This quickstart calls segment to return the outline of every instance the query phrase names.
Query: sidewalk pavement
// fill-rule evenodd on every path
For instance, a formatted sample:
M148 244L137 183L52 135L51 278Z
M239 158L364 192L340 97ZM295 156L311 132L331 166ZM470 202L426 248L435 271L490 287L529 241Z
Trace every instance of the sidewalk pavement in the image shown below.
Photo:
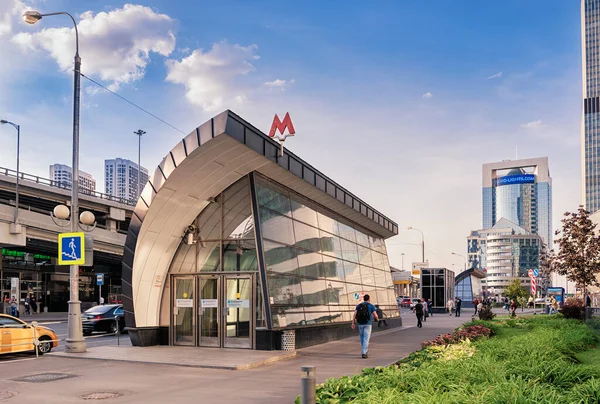
M423 328L416 328L416 319L414 315L403 316L405 327L372 334L368 359L361 359L358 335L347 339L298 350L296 357L259 368L237 371L165 365L153 365L124 362L78 359L47 356L41 359L0 363L1 374L0 379L0 398L4 392L16 393L19 401L28 400L47 403L80 403L82 394L106 392L119 392L122 396L111 399L111 403L188 403L196 397L211 397L221 403L291 403L300 392L300 366L316 365L317 382L321 383L328 378L359 373L365 367L383 366L393 363L420 348L421 342L452 330L464 322L471 320L471 313L465 313L461 318L441 314L432 316L423 324ZM74 378L41 383L30 383L13 381L17 378L47 372L74 375ZM244 351L239 350L239 356L244 355Z

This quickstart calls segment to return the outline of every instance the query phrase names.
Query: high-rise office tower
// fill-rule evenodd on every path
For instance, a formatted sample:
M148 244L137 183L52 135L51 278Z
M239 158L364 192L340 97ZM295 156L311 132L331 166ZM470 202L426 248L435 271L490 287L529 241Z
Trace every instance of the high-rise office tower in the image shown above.
M492 228L500 219L504 218L516 224L530 233L539 235L544 243L552 248L553 241L552 224L552 181L550 176L547 157L507 161L485 164L483 166L483 229Z
M131 201L135 201L140 197L137 195L138 183L138 175L140 175L140 191L141 193L148 180L148 170L142 166L140 171L138 164L126 159L116 158L117 159L105 160L105 193L113 196Z
M51 180L55 182L57 186L62 186L66 188L70 188L72 184L72 169L70 166L61 164L54 164L49 167L49 175ZM96 180L92 176L92 175L79 170L79 185L81 193L91 193L96 191Z
M581 0L582 66L583 102L582 137L581 141L582 149L582 199L587 210L593 213L600 210L600 155L598 151L600 144L600 40L600 0Z

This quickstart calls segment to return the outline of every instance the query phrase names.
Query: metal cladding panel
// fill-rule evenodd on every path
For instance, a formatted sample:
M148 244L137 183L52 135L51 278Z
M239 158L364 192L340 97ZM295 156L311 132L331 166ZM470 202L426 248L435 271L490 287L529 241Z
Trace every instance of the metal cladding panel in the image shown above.
M212 139L213 139L213 121L209 120L197 128L197 133L200 140L200 145L203 145Z
M167 179L168 179L171 174L175 169L174 161L173 160L170 153L162 160L162 161L159 166L162 172Z
M174 162L175 165L178 166L184 161L187 156L186 152L186 148L184 145L184 140L182 140L172 149L171 154L173 158Z
M190 155L193 151L200 147L199 138L199 128L196 128L196 129L183 139L183 144L184 142L185 148L186 156Z

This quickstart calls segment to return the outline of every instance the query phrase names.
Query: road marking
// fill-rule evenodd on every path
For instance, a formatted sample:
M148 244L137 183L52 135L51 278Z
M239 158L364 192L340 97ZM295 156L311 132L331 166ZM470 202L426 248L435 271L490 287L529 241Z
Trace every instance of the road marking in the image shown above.
M46 325L59 324L66 323L66 321L56 321L52 322L43 322L37 323L40 325Z

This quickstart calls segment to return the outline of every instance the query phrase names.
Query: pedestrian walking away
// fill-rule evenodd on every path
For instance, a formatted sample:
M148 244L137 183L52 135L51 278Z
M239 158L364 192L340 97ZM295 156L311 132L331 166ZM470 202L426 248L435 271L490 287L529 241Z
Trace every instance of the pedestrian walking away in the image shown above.
M458 297L456 298L455 309L455 317L460 317L460 312L462 304L462 300Z
M428 299L426 299L428 314L428 315L432 317L432 306L431 301L428 297Z
M377 316L379 320L378 321L378 327L381 327L382 322L387 328L387 323L385 319L384 318L384 314L382 310L380 309L379 305L375 305L376 311Z
M38 306L35 298L32 294L30 301L32 312L34 315L37 314L38 314Z
M424 310L424 305L420 302L418 302L414 307L414 309L413 309L416 315L417 319L417 326L418 328L422 328L422 322Z
M473 301L473 305L475 309L474 315L477 315L478 311L478 307L479 301L476 297Z
M428 315L428 305L426 300L424 299L422 299L423 313L422 321L425 322L426 322Z
M379 320L376 307L369 302L370 298L369 294L364 294L364 301L356 306L352 322L352 329L356 328L356 322L358 325L359 333L362 351L362 358L367 358L368 354L369 342L372 330L372 320Z
M24 303L25 309L25 313L26 315L30 315L30 301L29 297L26 297Z
M508 297L505 297L504 300L504 310L508 311L509 309L509 301Z
M454 306L454 300L453 302L452 298L449 298L446 305L447 310L450 317L452 314L452 313Z

